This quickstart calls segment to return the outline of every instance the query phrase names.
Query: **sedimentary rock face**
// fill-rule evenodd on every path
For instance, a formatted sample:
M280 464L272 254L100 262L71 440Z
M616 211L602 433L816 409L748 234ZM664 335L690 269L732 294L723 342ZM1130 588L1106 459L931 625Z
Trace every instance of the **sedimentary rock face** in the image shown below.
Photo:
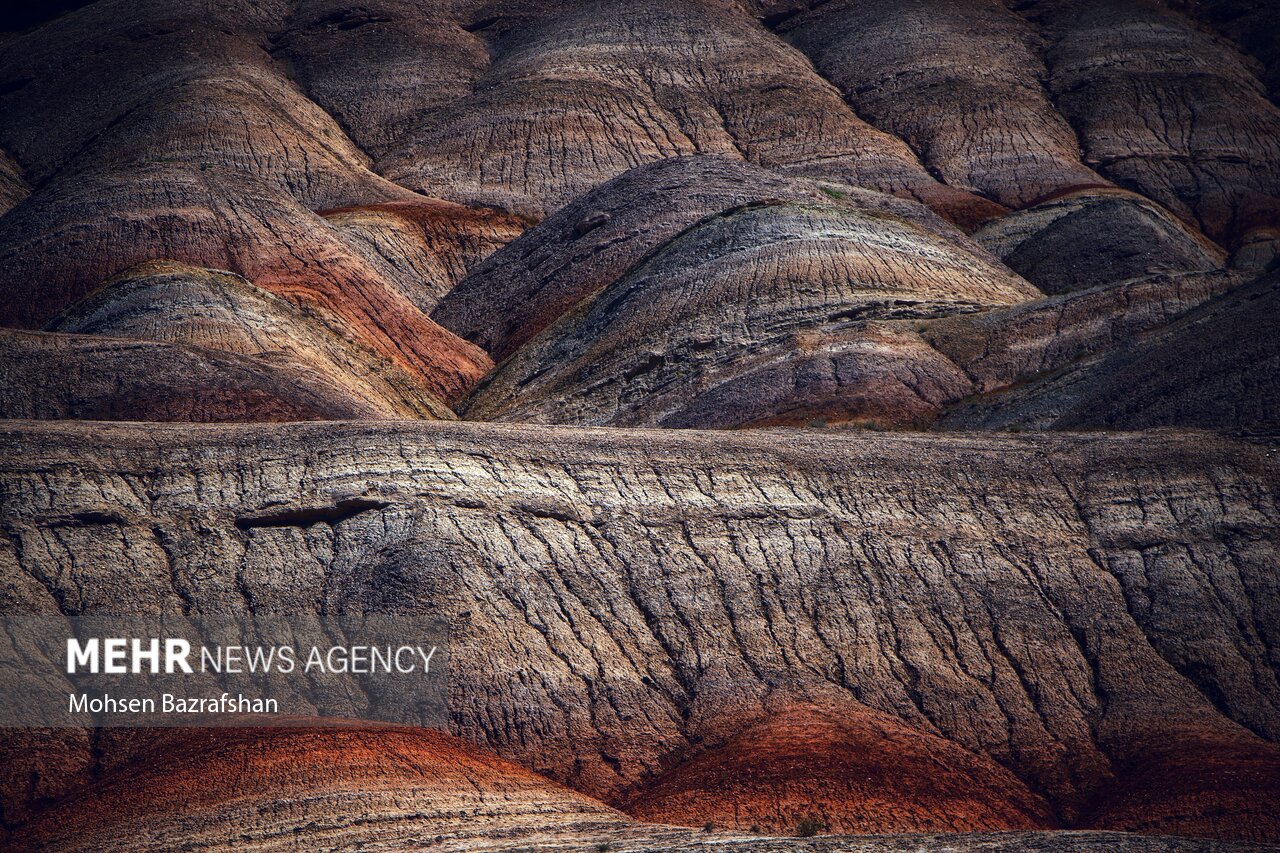
M1087 190L1069 194L1014 213L977 231L975 239L1044 292L1053 294L1111 284L1153 275L1208 272L1224 268L1227 260L1221 249L1166 211L1139 196L1115 190Z
M10 325L39 326L107 278L143 261L169 259L241 273L258 286L303 305L317 307L340 317L353 337L420 378L440 397L457 397L491 366L486 355L437 327L312 211L345 205L415 198L414 194L370 172L367 157L350 142L334 120L302 95L260 44L282 10L255 4L223 6L197 30L183 14L165 4L96 3L6 46L0 71L12 84L5 88L3 146L24 166L27 181L40 181L40 191L0 223L0 269L6 282L41 279L41 288L14 288L0 315ZM42 69L63 52L75 59L46 74ZM106 79L113 85L86 93L84 81Z
M1085 162L1121 186L1139 191L1201 227L1210 237L1229 242L1258 218L1274 219L1276 196L1280 191L1280 111L1266 98L1264 88L1249 72L1239 52L1161 4L1139 0L1116 2L1069 2L1046 0L1023 5L1022 13L1038 24L1047 40L1048 88L1063 115L1078 129Z
M333 315L316 311L306 312L235 275L172 262L153 262L125 271L51 320L47 327L50 331L99 335L188 346L242 355L301 374L304 385L314 380L344 389L353 410L386 417L453 417L448 407L418 378L344 335L344 325ZM173 393L180 394L184 383L171 380ZM155 377L139 365L135 373Z
M762 202L733 208L699 222L651 252L644 261L567 314L506 361L469 400L465 410L475 418L606 424L662 424L681 417L682 409L745 368L758 366L770 350L783 349L774 359L801 360L828 343L828 334L859 320L926 317L1021 301L1039 294L1035 288L995 264L910 221L878 209L852 205ZM778 402L767 401L737 413L744 423L774 417Z
M377 159L382 173L403 184L452 199L496 205L542 217L588 189L632 167L674 156L711 153L734 157L788 172L872 187L930 201L963 218L1000 209L933 180L902 141L863 122L798 52L765 33L760 24L730 0L648 0L640 4L629 2L482 4L458 21L488 53L489 62L471 82L471 93L422 113L418 125Z
M734 826L785 824L800 806L776 806L778 791L818 783L830 817L849 829L902 828L904 817L873 820L872 793L834 767L815 777L799 769L841 749L883 751L901 787L894 800L935 815L919 828L1075 826L1203 828L1237 837L1269 838L1275 814L1264 807L1275 768L1276 684L1267 659L1280 605L1273 594L1275 458L1263 447L1200 435L1041 438L675 433L664 436L493 425L246 427L220 430L64 425L9 427L3 487L8 594L25 608L70 613L121 598L163 612L222 607L336 611L383 594L387 585L452 619L450 728L456 734L601 799L638 805L649 819L723 821L724 786L744 785ZM33 755L11 740L8 762L17 764L6 810L24 810ZM981 806L937 776L936 762L984 786ZM86 753L41 784L62 791L90 769ZM788 739L785 722L808 714L823 737ZM329 515L322 508L364 495L378 497L363 512ZM115 737L97 747L116 763L140 744ZM297 506L289 524L254 524L268 506L278 518Z
M92 335L78 335L2 330L0 336L4 367L0 375L0 411L7 418L208 422L379 419L387 413L329 381L317 378L303 366L194 347Z
M1280 402L1276 398L1277 357L1274 329L1279 281L1274 274L1210 300L1172 323L1133 337L1121 346L1081 359L1034 382L970 402L947 414L947 423L954 428L1005 428L1009 426L1067 429L1136 429L1176 426L1225 429L1267 434L1280 423Z
M525 220L489 209L468 207L432 200L418 202L398 202L341 208L323 212L325 219L336 228L345 241L391 282L424 313L430 313L459 280L490 254L519 235L529 223Z
M399 696L350 673L290 689L303 704L275 729L12 728L0 732L0 847L49 850L290 849L677 851L1241 851L1280 841L1280 646L1277 289L1280 248L1280 118L1274 5L1246 0L638 0L234 0L222 3L97 0L26 12L0 34L0 657L20 652L62 691L84 683L61 669L58 643L29 645L5 620L32 615L70 626L106 606L188 627L217 612L251 624L283 611L320 626L390 604L448 623L448 707L436 731L377 716Z
M776 30L811 57L818 71L838 86L854 109L868 120L906 140L924 163L949 186L962 187L1012 207L1022 207L1040 197L1080 185L1101 183L1102 179L1082 162L1073 129L1051 103L1039 81L1045 76L1039 32L1003 5L982 0L876 0L836 0L777 20Z

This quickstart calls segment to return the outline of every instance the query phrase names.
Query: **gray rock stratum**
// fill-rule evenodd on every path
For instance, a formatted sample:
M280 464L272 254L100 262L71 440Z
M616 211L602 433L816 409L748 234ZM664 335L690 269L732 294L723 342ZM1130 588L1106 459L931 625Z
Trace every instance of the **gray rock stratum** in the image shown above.
M1047 41L1048 88L1056 106L1078 132L1085 162L1119 185L1142 193L1199 226L1208 236L1228 244L1243 237L1258 224L1275 226L1280 185L1280 113L1237 49L1154 0L1036 0L1018 5L1021 12L1038 25Z
M1276 378L1280 373L1280 350L1273 330L1280 317L1280 275L1272 274L1207 302L1172 322L1054 370L1029 382L957 405L942 421L951 428L1143 429L1164 426L1190 426L1272 434L1280 432L1280 400Z
M904 219L955 245L960 252L980 255L983 261L995 260L983 248L919 204L839 184L791 178L723 156L695 156L672 158L632 169L576 200L525 233L511 245L487 258L445 296L431 317L502 360L581 301L610 285L673 239L713 218L747 206L784 201L876 212ZM520 311L492 311L494 305L521 305ZM854 253L860 248L851 241L844 248Z
M1222 249L1147 199L1121 190L1091 189L1067 193L1012 214L979 229L973 238L1029 281L1049 294L1118 283L1159 274L1209 272L1225 268L1227 259Z
M726 155L792 174L818 177L906 195L933 204L957 220L981 219L999 213L1000 206L934 180L903 141L862 121L799 52L772 36L734 0L600 0L567 4L537 0L461 4L454 22L473 35L465 52L469 62L445 73L453 80L484 59L463 96L420 113L417 126L377 156L378 171L400 184L461 201L489 204L540 217L629 168L668 157L704 153ZM341 114L357 108L352 97L364 94L323 77L311 84L320 102ZM413 29L437 26L402 5L384 12L388 20L410 17ZM317 63L320 74L334 67L331 59L310 60L306 54L294 60L308 70ZM384 27L385 39L399 40L398 27Z
M462 405L469 419L621 425L714 426L806 421L819 414L851 419L862 413L863 397L876 398L857 378L882 371L890 388L897 382L920 387L919 396L956 397L957 369L918 367L913 343L858 326L868 320L932 317L1018 303L1042 294L917 207L884 195L838 193L842 198L753 201L713 212L659 243L665 229L655 228L620 246L615 254L639 256L631 267L596 261L589 248L580 253L564 222L549 221L491 258L494 267L527 249L547 246L573 266L553 266L550 281L529 276L515 286L537 290L533 303L563 304L571 296L588 296L503 362ZM912 420L910 406L896 412L890 390L883 395L887 419ZM736 405L704 405L704 395L722 393L730 382ZM612 267L622 273L597 293L590 290ZM447 325L456 300L451 296L435 314ZM458 303L471 294L471 277L459 285ZM617 241L607 234L599 238L605 247ZM492 289L492 279L476 288Z
M940 737L952 767L983 766L995 793L983 807L1033 814L1032 823L1272 839L1280 770L1279 593L1275 581L1278 461L1273 448L1196 433L1020 437L764 432L748 435L607 431L468 424L171 427L10 422L3 430L0 561L5 607L56 615L122 599L171 616L220 606L341 611L391 593L451 619L451 732L607 803L633 799L673 771L708 796L752 766L793 767L796 742L783 738L787 762L734 748L751 727L804 706L835 709L839 719L887 720L849 731L910 786L913 773L933 778L938 765L910 757ZM135 743L69 732L47 737L39 752L19 738L6 743L5 816L9 822L123 760ZM756 809L763 827L777 814L769 787L790 784L783 773L759 777L738 824ZM865 790L841 783L820 804L828 816L868 814ZM972 814L939 793L938 814ZM687 798L671 818L689 820Z
M1053 108L1039 81L1045 76L1037 31L1000 3L975 0L838 0L808 4L812 11L785 17L777 24L778 31L811 57L817 69L836 85L862 117L907 141L934 173L951 186L965 188L1012 207L1022 207L1045 195L1082 185L1100 183L1104 180L1080 161L1079 146L1069 123Z

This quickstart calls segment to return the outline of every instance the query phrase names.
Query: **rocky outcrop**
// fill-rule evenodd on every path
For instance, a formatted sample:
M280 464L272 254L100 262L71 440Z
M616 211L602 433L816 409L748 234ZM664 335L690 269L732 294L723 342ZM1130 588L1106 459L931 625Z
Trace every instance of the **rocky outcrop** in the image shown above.
M947 414L945 422L954 428L1144 429L1166 426L1188 426L1273 434L1280 430L1280 401L1275 380L1280 373L1280 353L1272 330L1280 316L1280 276L1272 275L1200 305L1174 322L1126 340L1115 347L1052 372L1033 382L965 403Z
M920 732L1002 765L1047 802L1063 825L1098 825L1098 798L1108 790L1146 791L1145 828L1275 838L1274 817L1221 790L1230 774L1276 773L1280 699L1272 657L1280 611L1271 580L1280 514L1275 502L1276 466L1268 448L1197 434L1026 437L803 433L639 433L467 424L181 427L10 423L3 436L0 564L10 606L54 614L124 599L164 613L218 605L336 613L380 592L385 581L451 621L450 694L452 732L589 794L618 803L795 702L854 702ZM53 797L79 777L10 741L7 815L21 812L33 785ZM367 511L294 525L238 525L267 507L318 506L372 493ZM1237 763L1182 762L1174 789L1152 784L1179 759L1206 750Z
M1053 822L1046 804L1003 768L932 735L903 725L900 720L847 703L841 707L791 707L741 731L724 745L701 754L645 787L639 798L625 805L628 812L645 820L698 826L706 822L742 831L754 827L785 834L808 820L831 833L846 834L925 831L1018 830L1051 826Z
M1244 0L1189 0L1175 5L1204 20L1254 57L1262 65L1258 77L1267 87L1273 102L1280 103L1280 41L1275 37L1280 31L1280 13L1272 4L1248 2Z
M1163 274L1209 272L1225 268L1227 259L1220 248L1148 200L1123 190L1091 190L1071 192L1002 218L975 232L974 238L1022 276L1049 295Z
M724 380L694 397L676 413L661 421L664 427L717 429L741 427L792 426L835 426L914 428L929 425L944 408L974 394L973 383L957 365L933 348L904 322L856 323L844 330L796 334L774 345L760 347L744 365L723 370Z
M48 811L10 841L15 849L167 851L179 847L282 849L286 847L404 849L425 844L446 850L510 850L513 835L527 846L624 834L635 826L618 812L460 740L432 730L383 727L368 729L227 729L156 732L142 754L88 790Z
M733 0L560 3L519 0L480 5L458 22L476 42L449 48L447 55L460 54L461 67L446 73L446 91L475 64L477 48L491 57L463 97L418 113L419 124L377 160L379 172L406 186L459 201L494 205L539 218L629 168L668 157L703 153L725 155L791 173L909 195L965 221L990 217L1003 208L933 180L903 142L861 121L800 53L774 38ZM325 88L337 112L347 112L349 100L335 86ZM394 44L404 38L387 25L385 38ZM436 25L424 22L408 25L411 33ZM399 20L399 12L380 13Z
M1106 351L1137 334L1173 321L1185 312L1244 283L1239 275L1226 271L1175 275L1157 274L1110 285L1056 295L1010 307L969 315L946 317L921 323L920 334L929 344L963 370L979 393L991 392L1031 377L1063 368L1078 359Z
M1175 0L447 0L229 0L220 4L99 0L0 41L0 542L0 611L66 620L102 605L125 606L180 626L219 611L258 620L279 609L314 624L392 601L449 621L447 733L358 719L401 706L354 676L298 688L308 728L195 731L25 728L0 737L0 847L22 849L172 848L706 851L1206 851L1250 848L1193 837L1280 842L1280 637L1276 258L1280 256L1280 129L1266 4ZM333 685L347 721L311 726ZM6 629L0 642L55 660Z
M778 32L806 53L863 118L907 141L930 171L950 186L969 190L1011 207L1021 207L1047 194L1102 180L1080 161L1079 145L1069 123L1053 108L1040 83L1045 74L1037 31L1001 4L981 0L837 0L811 4L808 11L777 15L775 26Z
M725 157L697 156L673 158L633 169L571 203L481 264L445 297L432 315L440 324L484 348L496 359L501 361L580 302L612 284L663 245L705 220L745 205L784 201L873 210L904 218L969 251L990 259L981 247L919 205L841 185L790 178ZM520 305L519 311L493 311L493 305Z
M1060 418L1060 428L1110 428L1139 429L1174 425L1233 429L1274 433L1280 430L1280 391L1275 380L1280 374L1280 343L1273 332L1280 317L1280 275L1274 275L1233 291L1193 311L1175 323L1131 341L1097 368L1088 391Z
M1024 301L1039 292L983 255L969 252L929 228L851 198L849 204L802 202L749 204L710 216L652 251L646 258L509 357L463 405L467 418L614 425L701 425L682 415L700 396L733 379L742 408L727 414L737 425L766 421L812 404L781 399L769 371L812 372L803 365L824 344L841 349L816 358L847 364L870 348L872 357L896 362L911 355L888 336L887 346L877 343L873 331L854 341L834 333L868 320L929 317ZM759 391L744 388L740 377L751 370L766 383ZM920 381L945 389L950 376ZM791 392L802 399L813 392L802 385ZM836 382L859 395L858 382ZM839 410L840 400L817 401Z
M110 336L209 349L253 358L267 370L277 369L304 386L312 384L345 401L346 416L453 418L453 413L418 378L343 335L343 326L336 318L316 309L304 310L258 288L230 272L197 268L174 262L150 262L121 273L53 319L47 327L52 331ZM149 358L130 368L126 361L114 365L110 375L136 374L134 381L169 382L172 393L182 395L182 384L154 373ZM199 374L194 372L182 379L199 388ZM117 411L127 413L127 404L122 400Z
M730 849L744 853L776 853L781 850L821 853L904 853L945 839L913 836L817 840L762 838L643 824L463 741L435 732L381 727L361 729L218 730L157 733L146 753L87 790L50 809L7 840L12 849L126 851L162 851L192 844L214 848L399 850L423 847L448 853L543 850L672 853ZM1097 833L1005 833L945 838L948 850L996 853L1030 850L1063 853L1104 849L1136 853L1242 853L1261 849L1250 845Z
M490 63L490 53L482 36L469 30L462 16L474 2L425 4L411 0L374 0L354 6L337 0L300 0L277 32L271 35L270 48L275 56L287 60L295 78L311 98L337 120L364 151L381 158L404 141L437 110L471 95L479 78Z
M433 200L418 202L389 202L384 204L343 208L322 212L326 220L339 231L344 240L387 280L391 282L425 314L434 310L441 298L478 263L519 235L529 223L525 220L488 209L470 207Z

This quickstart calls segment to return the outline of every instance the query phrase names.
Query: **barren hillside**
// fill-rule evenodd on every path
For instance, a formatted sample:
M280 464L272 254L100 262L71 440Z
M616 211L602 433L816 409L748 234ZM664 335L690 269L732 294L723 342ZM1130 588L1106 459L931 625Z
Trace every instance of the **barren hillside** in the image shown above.
M311 727L322 687L307 686L293 727L216 729L8 728L0 739L0 843L18 849L290 849L892 851L1241 851L1280 843L1280 111L1276 98L1280 16L1250 0L368 0L95 0L9 18L0 51L0 615L70 624L102 607L181 625L217 611L251 620L282 610L320 624L387 603L448 621L448 731L373 722L378 686L351 676L330 684L356 711L338 725ZM9 630L0 645L71 689L55 653L31 651Z

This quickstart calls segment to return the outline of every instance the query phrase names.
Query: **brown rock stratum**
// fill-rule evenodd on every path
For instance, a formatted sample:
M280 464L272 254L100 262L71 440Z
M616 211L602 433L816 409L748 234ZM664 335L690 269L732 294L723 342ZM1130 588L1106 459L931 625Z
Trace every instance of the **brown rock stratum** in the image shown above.
M1227 851L1280 842L1280 348L1280 16L1253 0L228 0L99 0L53 7L0 35L0 441L0 613L69 618L107 602L180 622L215 609L256 617L278 608L317 621L393 599L451 623L448 732L371 723L369 685L342 680L352 719L328 728L190 730L8 729L0 739L0 847L51 850L288 849L680 851Z

